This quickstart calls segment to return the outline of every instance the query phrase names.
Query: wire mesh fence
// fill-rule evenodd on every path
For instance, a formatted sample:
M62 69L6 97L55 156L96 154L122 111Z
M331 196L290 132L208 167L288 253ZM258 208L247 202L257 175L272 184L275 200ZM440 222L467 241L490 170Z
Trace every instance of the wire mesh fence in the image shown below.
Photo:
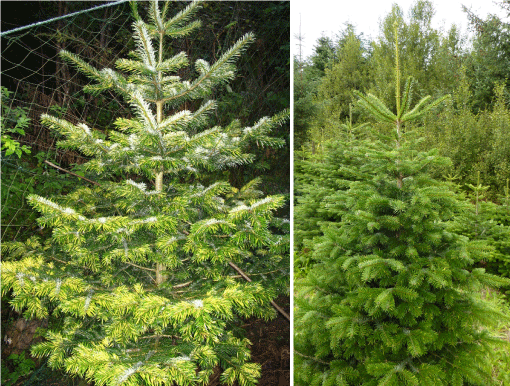
M39 122L41 114L51 114L75 123L82 122L106 132L112 128L113 121L120 116L131 116L128 107L115 93L106 91L98 96L83 93L82 88L90 81L60 58L59 52L64 49L74 53L98 69L113 67L116 60L127 55L133 48L131 7L127 1L94 3L61 1L57 2L15 2L1 4L5 20L19 20L21 27L2 21L1 43L2 127L2 147L1 224L2 240L22 240L34 234L48 232L38 227L35 221L37 216L26 202L27 195L33 193L46 196L64 194L79 184L88 182L54 168L49 163L80 172L79 166L88 159L76 151L57 147L58 137ZM229 124L228 119L239 118L248 124L265 115L269 115L289 105L289 6L283 2L214 2L205 4L201 15L203 30L199 35L171 43L169 49L176 52L185 51L190 57L190 63L200 57L213 61L245 32L255 30L258 39L255 45L240 62L236 83L221 90L211 98L223 97L223 103L219 103L216 119L220 125ZM285 148L279 155L269 152L261 155L262 161L281 165L274 180L289 179L289 149ZM251 172L241 169L231 173L230 179L245 179ZM194 69L190 67L178 75L191 78ZM44 18L25 25L28 15ZM184 7L185 2L175 2L172 6L177 9ZM279 136L289 138L289 128L285 128ZM8 150L13 141L18 144L16 150ZM143 14L146 4L140 2L139 11Z

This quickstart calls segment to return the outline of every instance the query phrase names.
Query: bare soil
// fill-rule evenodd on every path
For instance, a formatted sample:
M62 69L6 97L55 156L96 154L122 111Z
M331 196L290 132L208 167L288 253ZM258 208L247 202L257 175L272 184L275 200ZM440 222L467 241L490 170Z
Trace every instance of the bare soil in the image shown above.
M290 386L290 322L279 314L277 318L269 322L258 319L249 320L246 327L248 339L252 342L252 361L262 364L262 375L258 386ZM275 301L279 305L289 314L289 298L281 297Z

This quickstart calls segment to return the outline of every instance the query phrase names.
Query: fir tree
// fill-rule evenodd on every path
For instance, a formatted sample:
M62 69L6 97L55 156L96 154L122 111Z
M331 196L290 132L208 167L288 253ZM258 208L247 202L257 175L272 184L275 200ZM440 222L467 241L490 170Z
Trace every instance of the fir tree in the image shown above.
M480 181L480 174L478 171L477 176L477 185L467 184L471 192L468 194L466 204L467 208L459 214L458 220L452 223L452 230L469 238L473 248L477 248L480 252L480 258L476 265L483 267L489 272L510 278L510 209L509 202L510 194L507 179L507 186L504 190L506 195L500 197L501 203L497 204L487 199L487 195L489 186L483 186ZM503 288L504 291L508 292L508 288Z
M254 385L259 377L260 365L250 362L249 341L232 332L240 317L272 318L276 313L270 304L276 293L288 285L288 222L274 217L273 211L283 205L283 196L261 197L255 180L239 190L222 181L206 182L220 170L254 161L254 156L245 152L247 146L281 147L284 141L271 137L270 130L286 121L288 112L261 119L251 127L242 127L238 120L223 128L209 125L216 103L209 97L213 88L230 81L235 75L234 62L254 39L252 34L245 35L213 64L200 59L195 62L196 78L188 81L180 78L178 71L189 64L184 52L167 58L167 39L186 36L201 25L192 19L201 2L193 2L173 17L168 17L172 3L167 1L161 9L155 0L149 7L150 22L144 22L135 10L134 34L136 49L129 58L116 61L116 69L97 70L70 52L61 55L94 81L86 90L95 94L110 89L121 95L132 107L133 117L117 118L116 129L105 134L82 123L73 123L48 115L42 116L42 123L65 137L59 146L77 149L91 158L85 168L102 178L95 185L79 189L60 199L51 200L35 195L29 197L30 204L43 215L38 220L41 227L53 227L52 238L45 243L33 237L25 243L7 244L2 247L20 261L2 263L2 294L11 293L11 306L28 318L51 318L59 321L45 333L45 341L32 347L35 356L48 356L49 365L86 378L100 385L180 385L207 384L215 368L220 367L222 384ZM203 101L195 112L182 108L187 101ZM237 270L251 276L251 282L244 281Z
M310 252L314 249L315 237L321 234L320 227L327 223L335 223L340 221L342 211L336 196L348 188L350 182L369 178L371 172L360 168L364 161L364 157L360 157L358 147L364 144L367 137L371 137L370 130L366 123L353 125L352 118L352 105L350 111L349 117L344 124L340 124L336 139L325 142L325 151L318 154L313 154L304 159L295 158L294 181L298 205L296 205L294 213L294 271L296 275L311 264Z
M471 249L467 238L449 231L448 224L462 203L446 184L430 177L430 169L449 162L434 151L421 152L415 151L417 140L412 130L405 130L407 125L438 105L444 98L431 102L429 97L423 98L411 109L412 80L408 80L401 98L398 50L396 43L396 113L392 112L376 96L357 93L360 105L379 122L391 125L391 142L382 136L377 140L349 150L365 161L361 164L329 164L331 170L345 170L338 182L343 187L324 199L326 210L336 213L340 221L320 223L320 236L315 236L312 256L314 262L304 279L297 281L294 333L295 380L298 385L362 385L367 386L416 385L490 385L490 368L487 357L491 350L491 344L504 343L501 339L491 336L485 328L503 317L501 313L479 298L477 291L483 285L498 286L509 281L486 273L482 268L473 268L476 250ZM352 176L363 175L344 186L348 174Z

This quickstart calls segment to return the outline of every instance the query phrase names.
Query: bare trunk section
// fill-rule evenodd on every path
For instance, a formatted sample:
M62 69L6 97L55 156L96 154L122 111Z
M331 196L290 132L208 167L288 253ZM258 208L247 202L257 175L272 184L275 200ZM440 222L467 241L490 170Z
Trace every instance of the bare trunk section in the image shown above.
M162 274L167 268L162 264L157 262L156 269L156 286L162 284L166 279L166 275ZM156 191L163 191L163 171L161 171L156 174L155 187ZM163 102L157 102L157 122L160 123L163 118Z
M397 119L396 123L397 127L396 126L397 132L397 136L396 145L397 151L400 147L401 133L401 124L400 119ZM397 187L400 189L402 189L403 181L403 174L400 172L397 178ZM400 163L398 159L396 161L397 165Z

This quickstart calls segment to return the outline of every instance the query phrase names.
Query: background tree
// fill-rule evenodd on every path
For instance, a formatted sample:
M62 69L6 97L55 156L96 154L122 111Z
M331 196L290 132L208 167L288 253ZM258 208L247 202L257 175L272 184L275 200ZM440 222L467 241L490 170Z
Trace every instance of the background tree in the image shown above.
M310 141L311 134L313 130L313 122L321 113L321 107L317 103L317 95L320 82L325 73L326 68L329 68L335 56L335 47L331 38L325 37L321 37L317 42L316 46L314 46L314 53L307 61L299 58L294 58L294 79L295 83L294 92L294 125L293 129L294 135L294 148L299 150L302 149L306 142ZM315 152L315 143L311 141L312 152Z
M326 36L322 36L322 37L318 39L316 44L314 47L314 53L311 57L311 62L314 68L319 71L320 75L324 75L325 72L331 61L335 56L335 47L332 39Z
M465 7L463 8L467 15L472 29L475 33L475 38L473 42L473 48L467 60L467 64L468 74L473 94L473 105L474 113L486 109L494 103L495 97L494 88L499 83L504 84L507 91L510 85L509 81L510 77L510 24L506 23L495 15L489 15L485 21ZM510 15L510 10L508 7L508 2L501 2L500 5L504 10L506 3L507 16ZM509 94L506 90L505 100L509 100Z
M414 91L417 98L421 98L427 95L437 96L452 92L455 76L461 63L457 58L462 54L461 47L461 38L456 27L452 26L445 36L432 27L432 19L435 11L431 2L427 0L419 0L410 8L408 21L404 16L403 10L395 4L390 14L385 17L381 23L381 32L379 38L373 42L373 55L370 62L372 67L370 72L372 84L370 91L384 101L388 107L395 109L395 101L393 97L395 93L396 80L392 65L395 61L394 52L395 33L393 29L394 22L398 22L402 56L401 71L404 79L411 76L416 80L418 89Z
M309 133L311 122L316 113L315 98L317 91L319 76L313 71L313 67L299 63L295 57L294 62L294 122L293 126L294 140L294 149L299 150L309 139Z
M368 52L361 36L356 36L353 25L347 25L339 41L335 56L326 70L318 88L316 101L317 111L314 117L309 119L313 122L310 132L310 137L313 142L320 144L338 135L339 125L349 118L351 112L352 90L364 91L368 86Z

